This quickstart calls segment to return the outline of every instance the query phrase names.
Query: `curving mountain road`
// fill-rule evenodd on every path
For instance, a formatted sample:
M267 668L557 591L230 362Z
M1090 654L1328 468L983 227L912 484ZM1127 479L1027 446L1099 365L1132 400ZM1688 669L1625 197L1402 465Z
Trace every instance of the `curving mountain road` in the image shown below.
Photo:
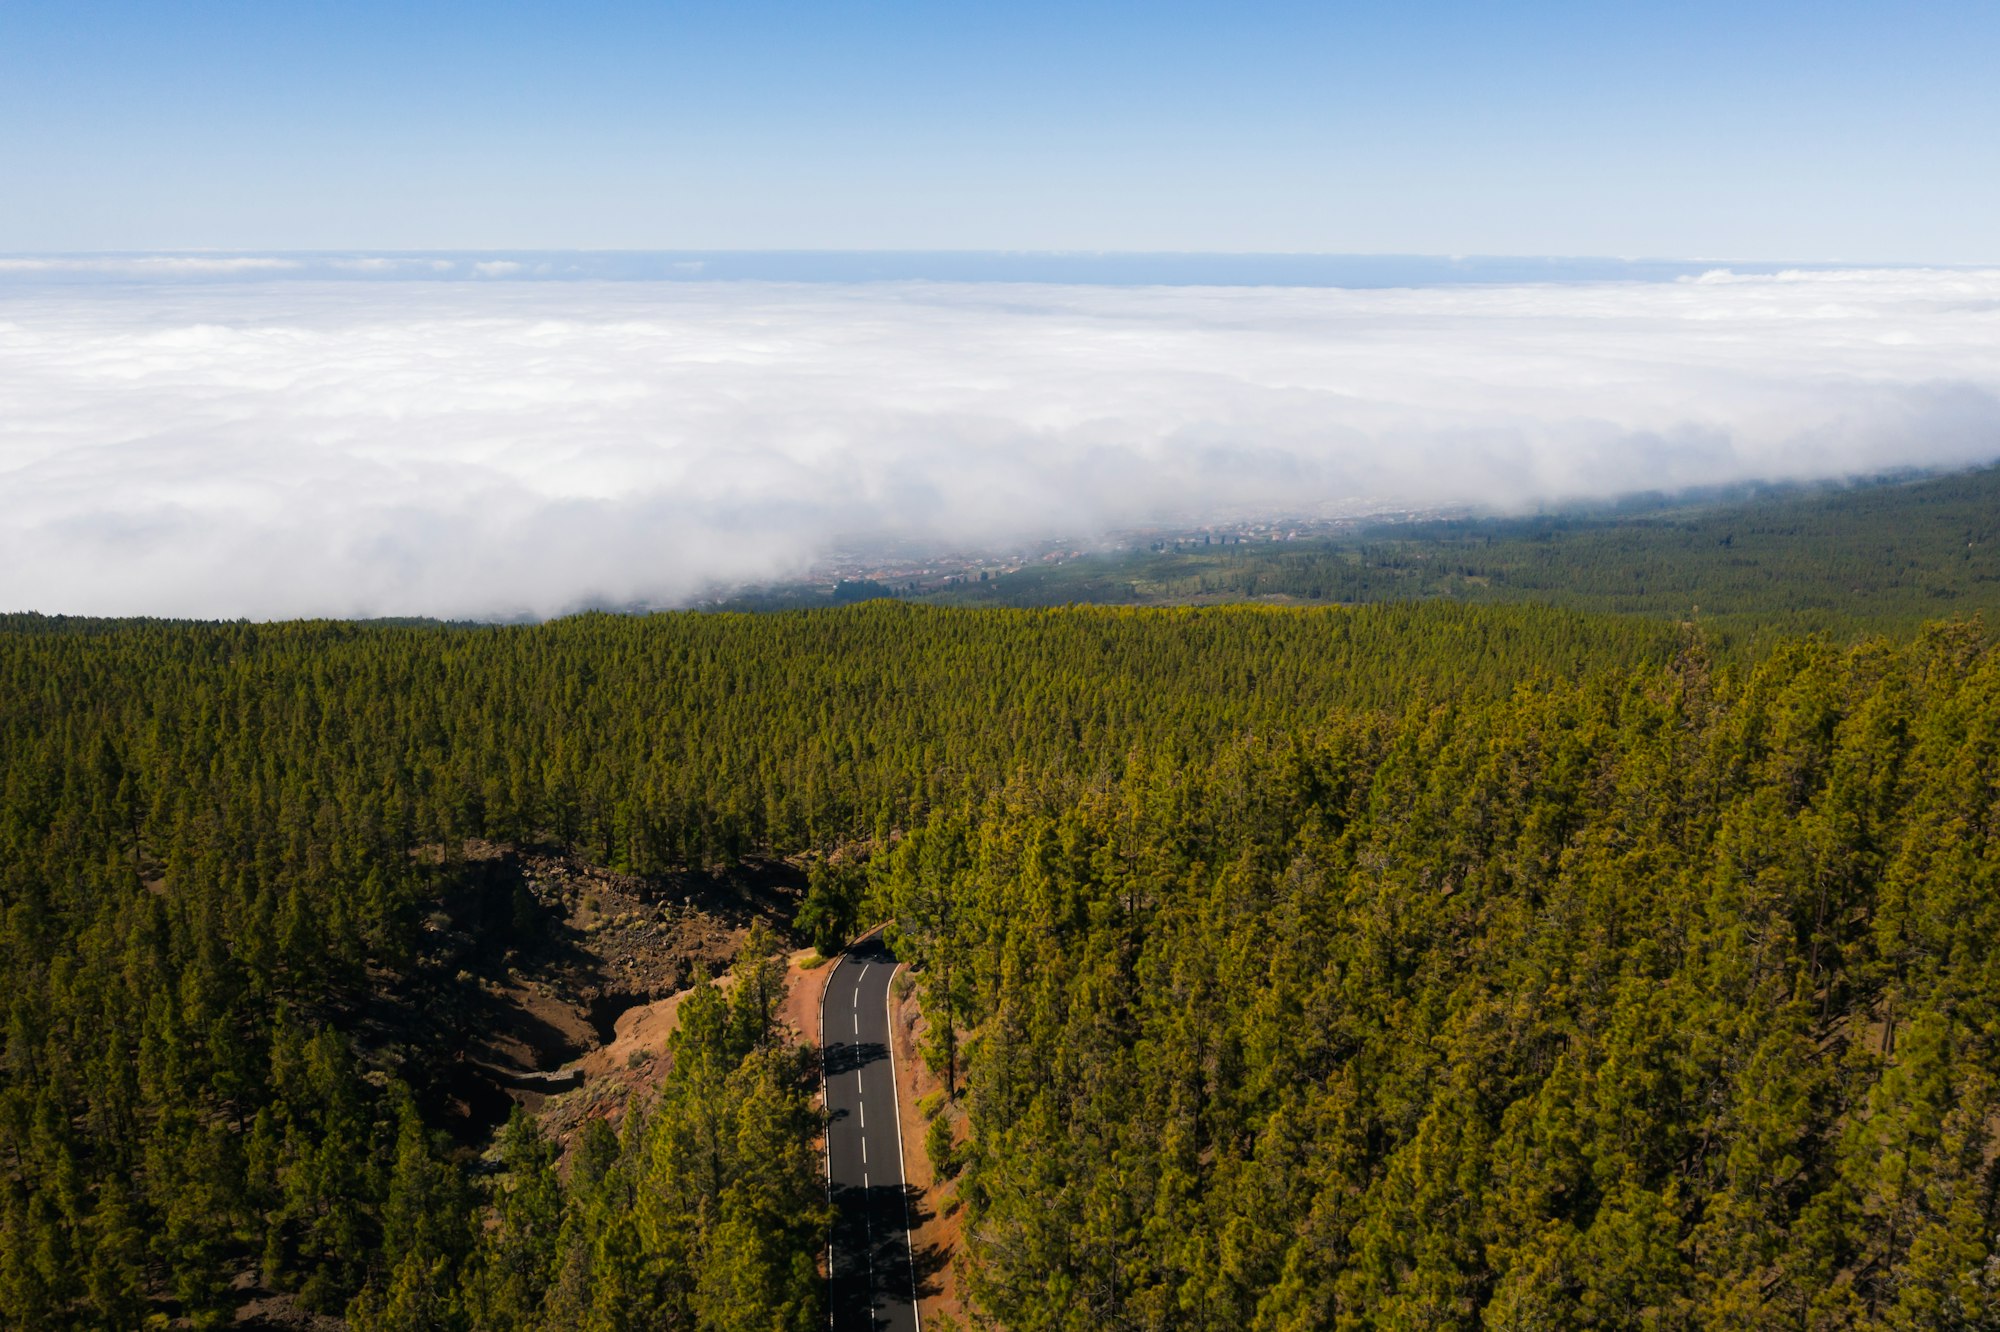
M905 1180L888 1011L889 986L898 965L878 939L870 939L843 956L828 979L821 1004L821 1044L824 1054L828 1175L835 1216L830 1253L830 1326L834 1332L920 1332L915 1300L915 1269L908 1231L910 1197Z

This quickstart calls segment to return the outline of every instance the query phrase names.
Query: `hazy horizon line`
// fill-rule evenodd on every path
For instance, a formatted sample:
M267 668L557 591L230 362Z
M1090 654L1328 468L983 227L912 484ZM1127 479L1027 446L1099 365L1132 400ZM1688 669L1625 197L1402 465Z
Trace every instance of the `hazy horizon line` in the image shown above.
M1680 281L1719 271L1752 276L1853 271L1980 271L1996 265L1898 260L1762 259L1738 257L1634 257L1544 254L1434 254L1397 252L1049 249L921 249L441 247L381 248L294 249L151 249L0 252L0 286L61 283L343 281L531 281L1002 282L1120 286L1283 286L1373 289L1462 285Z

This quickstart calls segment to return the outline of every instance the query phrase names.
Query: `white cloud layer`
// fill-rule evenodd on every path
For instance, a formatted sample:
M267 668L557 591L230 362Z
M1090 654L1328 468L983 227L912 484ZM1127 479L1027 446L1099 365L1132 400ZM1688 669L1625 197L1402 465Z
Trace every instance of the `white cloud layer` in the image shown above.
M1747 479L1839 476L1896 466L1971 463L2000 456L2000 272L1859 271L1630 283L1382 290L951 285L272 283L233 287L0 287L0 609L221 616L552 613L593 600L675 602L741 580L791 576L837 541L894 535L968 546L1232 512L1319 512L1371 502L1511 504Z
M157 256L64 256L0 257L0 275L108 276L134 278L164 278L214 276L268 275L300 269L299 261L273 257L161 255Z

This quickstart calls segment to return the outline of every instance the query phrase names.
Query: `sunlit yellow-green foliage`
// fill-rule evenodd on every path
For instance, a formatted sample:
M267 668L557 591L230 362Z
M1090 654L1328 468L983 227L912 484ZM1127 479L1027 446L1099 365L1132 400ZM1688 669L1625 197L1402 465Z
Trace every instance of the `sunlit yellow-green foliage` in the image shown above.
M2000 661L1968 630L1937 630L1908 647L1793 644L1738 681L1720 678L1695 642L1668 667L1323 719L1288 735L1245 738L1196 763L1138 754L1119 781L1066 787L1024 782L931 818L895 849L879 879L934 990L952 970L961 1073L972 1138L961 1151L974 1292L1010 1328L1920 1328L2000 1326L1995 1074L2000 1072Z

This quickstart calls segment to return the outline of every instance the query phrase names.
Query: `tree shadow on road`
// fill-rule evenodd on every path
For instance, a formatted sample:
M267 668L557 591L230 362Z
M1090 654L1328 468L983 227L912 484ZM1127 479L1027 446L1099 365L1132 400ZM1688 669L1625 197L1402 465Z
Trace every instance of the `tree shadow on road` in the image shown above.
M841 1073L853 1072L865 1066L888 1058L887 1046L879 1042L837 1042L822 1053L825 1075L829 1078Z

